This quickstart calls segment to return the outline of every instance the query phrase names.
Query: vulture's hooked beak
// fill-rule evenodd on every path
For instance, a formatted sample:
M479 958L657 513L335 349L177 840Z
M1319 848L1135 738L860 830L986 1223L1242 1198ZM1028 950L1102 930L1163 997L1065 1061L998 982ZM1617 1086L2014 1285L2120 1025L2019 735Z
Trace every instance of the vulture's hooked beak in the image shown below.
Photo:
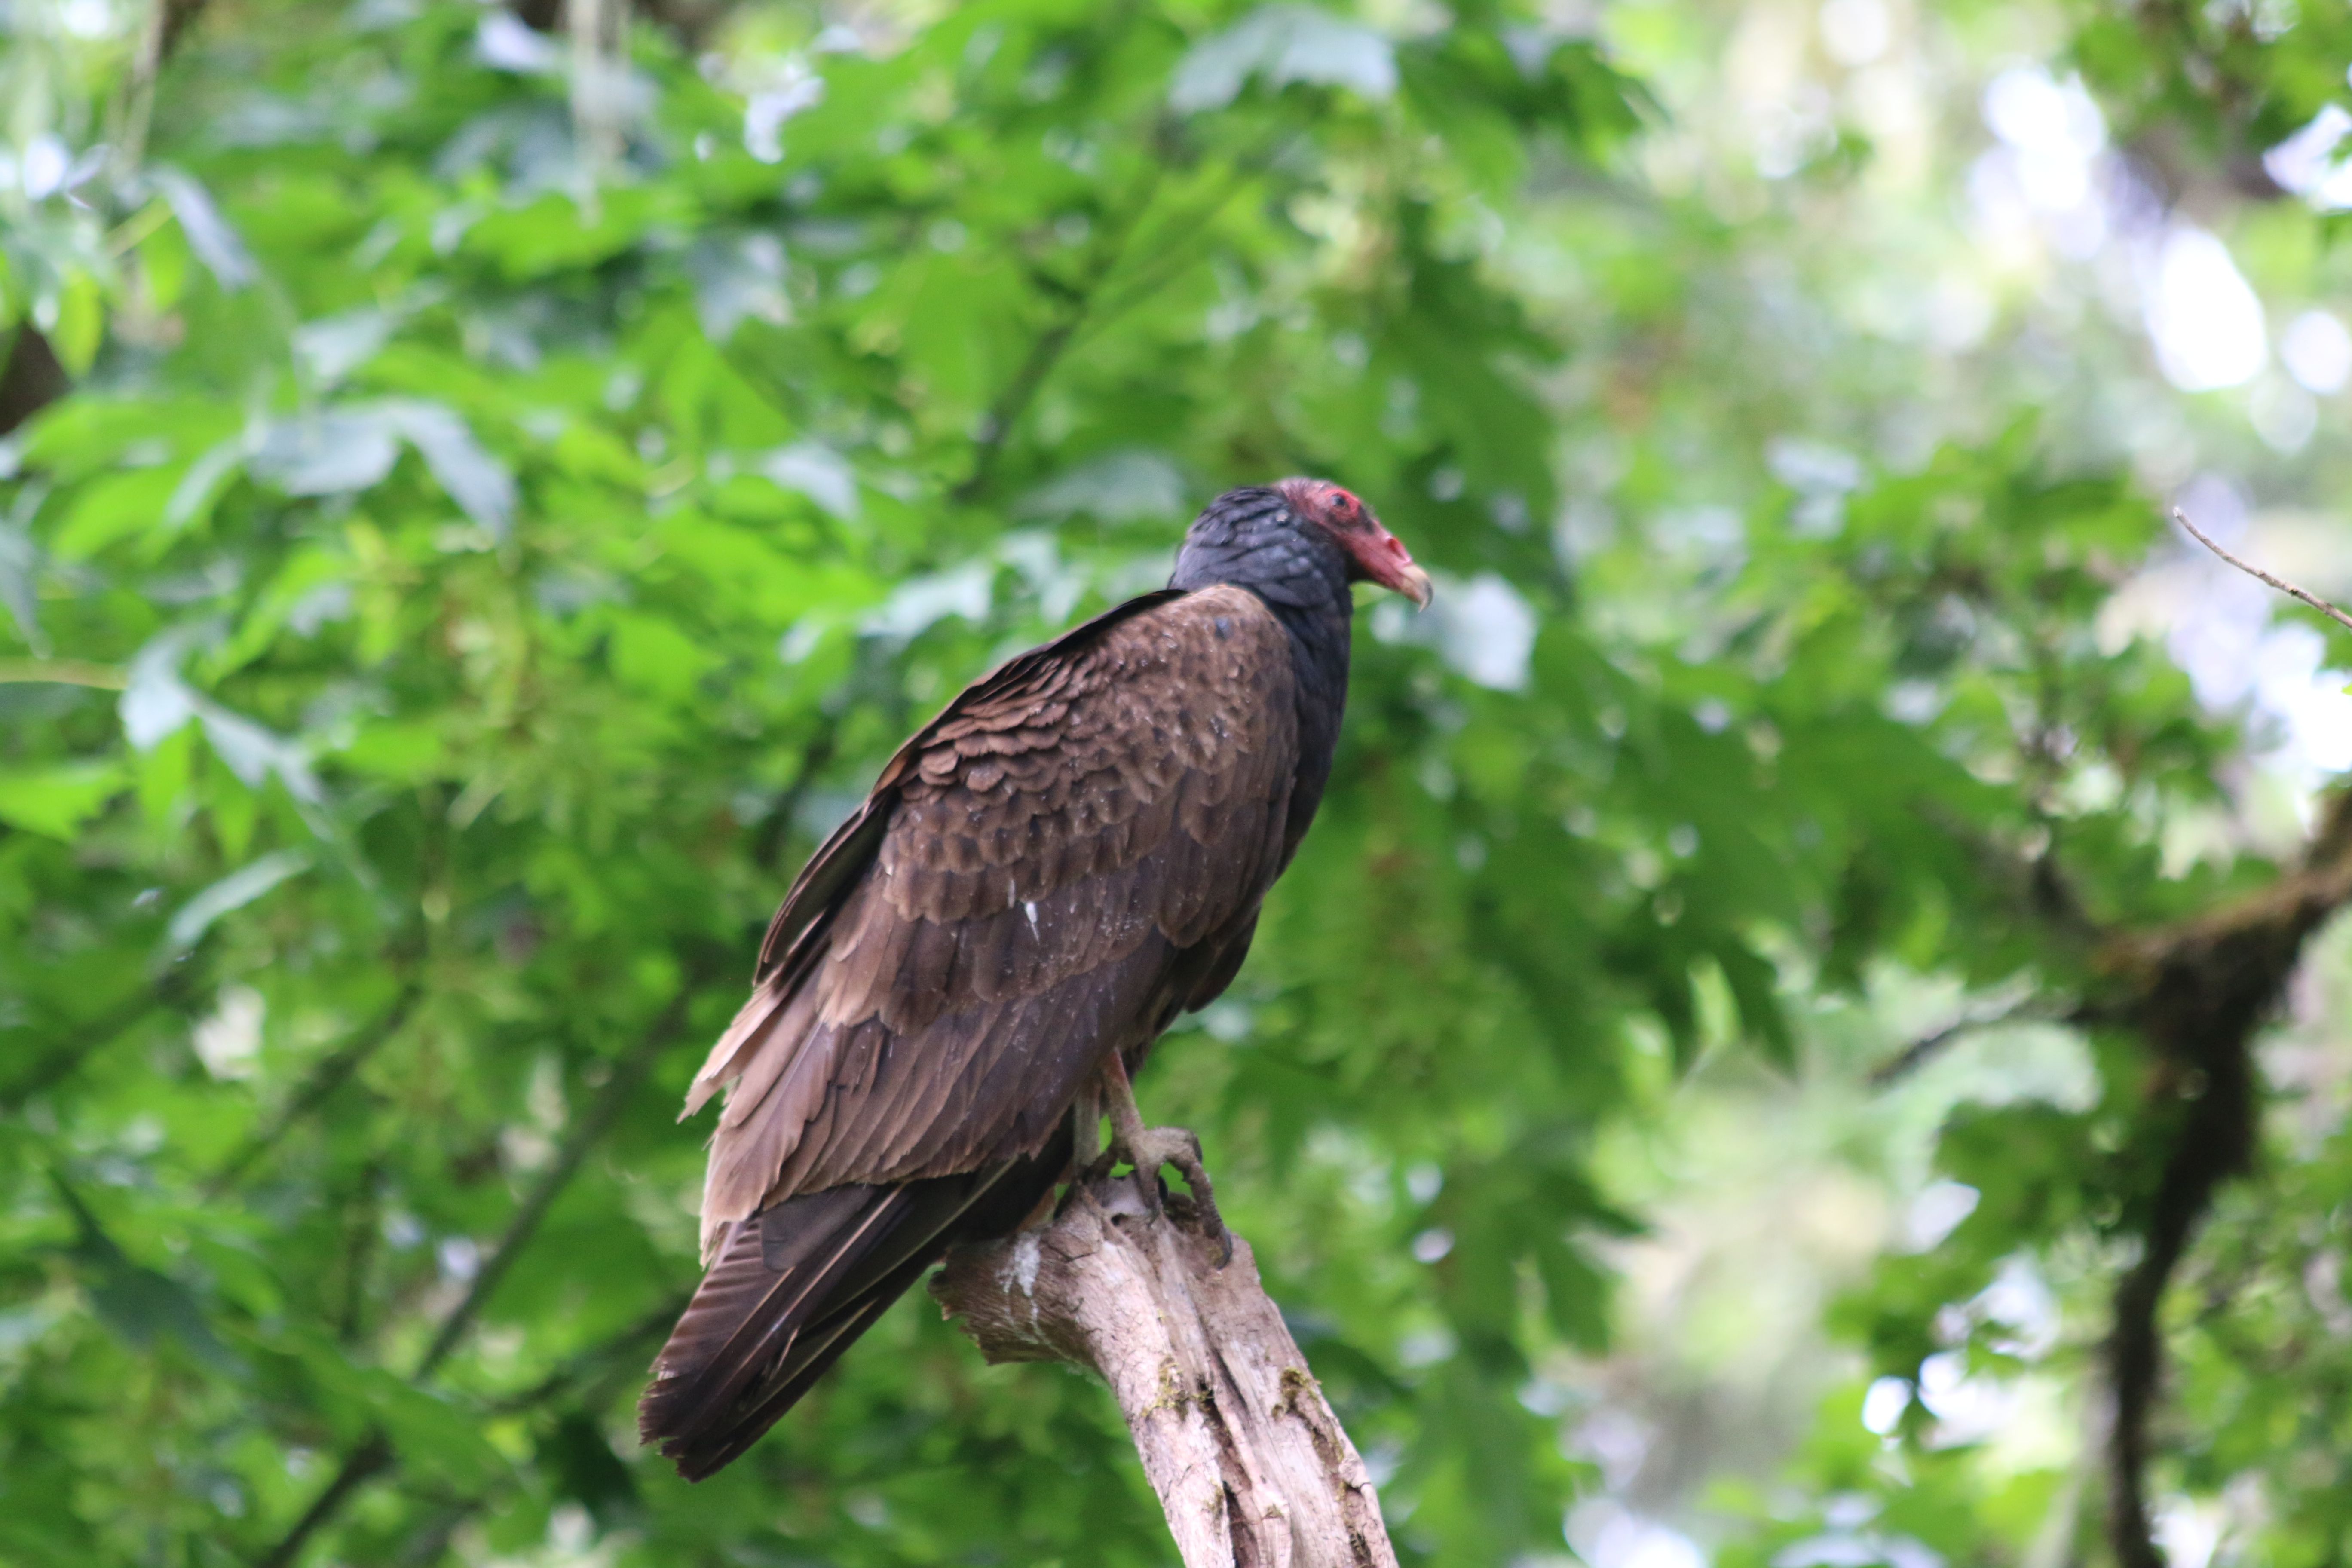
M1428 573L1417 565L1409 563L1402 568L1399 581L1389 585L1410 598L1414 604L1417 610L1426 610L1433 599L1434 591Z
M1320 524L1352 559L1354 566L1349 581L1366 580L1409 597L1419 609L1427 609L1434 595L1431 575L1414 563L1408 550L1352 494L1328 481L1292 479L1276 487L1310 519Z
M1356 535L1343 538L1365 576L1374 583L1411 598L1418 609L1426 609L1433 597L1433 586L1428 573L1414 563L1403 544L1376 522L1367 518L1369 528Z

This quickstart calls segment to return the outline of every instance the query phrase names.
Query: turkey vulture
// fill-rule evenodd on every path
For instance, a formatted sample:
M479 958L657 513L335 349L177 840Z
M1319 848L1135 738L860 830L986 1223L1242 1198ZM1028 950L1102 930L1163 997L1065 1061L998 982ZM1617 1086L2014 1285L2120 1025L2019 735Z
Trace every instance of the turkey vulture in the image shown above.
M1357 497L1331 482L1295 479L1221 495L1189 527L1169 586L1121 605L983 676L898 750L866 799L807 863L767 931L750 997L693 1080L684 1115L728 1089L710 1152L700 1220L706 1276L657 1360L639 1409L640 1429L691 1480L712 1475L753 1443L887 1306L954 1244L1009 1234L1092 1152L1101 1106L1113 1117L1112 1153L1147 1172L1173 1163L1215 1223L1196 1142L1181 1130L1143 1127L1128 1077L1171 1020L1217 997L1241 967L1264 896L1297 850L1328 780L1346 691L1353 582L1369 580L1428 604L1431 581Z

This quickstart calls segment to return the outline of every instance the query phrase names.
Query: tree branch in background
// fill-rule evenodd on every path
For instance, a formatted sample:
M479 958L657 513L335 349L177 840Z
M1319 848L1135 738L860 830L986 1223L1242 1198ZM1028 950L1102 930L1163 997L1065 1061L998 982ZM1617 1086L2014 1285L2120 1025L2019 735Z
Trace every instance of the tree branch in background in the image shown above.
M578 1407L593 1411L623 1383L633 1384L642 1377L646 1359L662 1342L692 1297L690 1291L674 1296L630 1325L566 1359L538 1384L485 1404L485 1415L507 1416L530 1414L553 1403L584 1384L589 1386ZM410 1541L394 1561L407 1565L438 1561L457 1531L469 1519L491 1505L508 1489L504 1485L446 1503ZM343 1493L390 1467L394 1458L388 1445L375 1457L363 1443L343 1467L354 1479L341 1489ZM321 1513L317 1501L310 1511L320 1514L311 1531L341 1505L340 1495L331 1508ZM341 1470L320 1502L342 1482ZM270 1559L281 1568L292 1559Z
M201 16L209 0L164 0L162 9L163 23L160 44L162 59L169 60L185 37L189 29Z
M590 1413L602 1408L625 1385L633 1385L643 1378L645 1364L691 1300L691 1291L676 1295L629 1326L566 1359L537 1384L486 1403L484 1415L509 1416L538 1411L579 1389L583 1392L573 1407ZM449 1500L413 1533L394 1562L402 1565L436 1563L446 1551L450 1541L466 1521L493 1505L511 1486L511 1479L474 1495Z
M479 1311L593 1148L609 1132L660 1052L677 1034L691 997L702 977L697 973L682 981L677 992L636 1046L617 1062L587 1113L573 1126L556 1156L519 1206L496 1247L481 1264L464 1300L449 1313L412 1375L418 1382L428 1377L465 1337Z
M1297 1568L1395 1568L1371 1479L1260 1282L1249 1246L1235 1237L1230 1264L1219 1268L1219 1244L1203 1234L1182 1199L1168 1199L1156 1213L1136 1189L1150 1175L1087 1181L1075 1189L1050 1226L951 1253L930 1289L992 1363L1054 1360L1096 1372L1111 1385L1186 1568L1248 1568L1281 1563Z
M208 1197L219 1197L295 1126L331 1098L369 1059L402 1028L424 993L423 985L412 981L405 986L380 1021L362 1036L318 1062L305 1082L291 1095L268 1126L248 1138L208 1180L204 1190Z
M2027 1000L1983 1016L1965 1016L1916 1039L1871 1071L1866 1083L1874 1089L1886 1088L1911 1074L1948 1045L1968 1034L2016 1023L2081 1023L2089 1021L2089 1013L2084 1008L2056 1009L2041 1000Z
M2116 1285L2107 1363L2115 1411L2108 1440L2109 1542L2120 1568L2164 1568L2147 1500L2147 1426L2162 1375L2161 1302L2172 1273L2221 1183L2249 1169L2256 1147L2259 1108L2252 1040L2292 973L2307 937L2352 897L2352 791L2335 795L2300 868L2262 892L2182 924L2116 941L2103 952L2101 964L2123 994L2114 1013L2135 1026L2157 1059L2151 1096L2159 1135L2168 1134L2157 1184L2145 1209L2142 1256Z
M2295 584L2252 564L2229 552L2190 522L2182 510L2175 507L2171 514L2175 521L2209 550L2223 561L2272 587L2291 596L2326 615L2347 629L2352 629L2352 616Z
M1070 307L1034 342L1023 363L982 419L975 443L972 470L952 493L957 500L968 503L985 491L1010 432L1045 380L1084 317L1084 300Z
M647 1352L656 1350L692 1300L692 1290L674 1295L624 1329L568 1358L534 1385L491 1402L488 1408L498 1415L516 1415L550 1404L580 1384L608 1375L618 1366L633 1383L644 1376L645 1360L628 1355L633 1347L642 1347Z
M208 5L208 0L153 0L132 58L130 73L116 104L111 135L115 144L114 159L118 178L134 174L143 156L152 115L154 91L160 73Z
M173 1000L178 993L171 979L153 984L144 984L117 1006L73 1032L72 1038L46 1056L24 1076L0 1090L0 1110L14 1111L29 1100L66 1079L88 1059L152 1012Z
M333 1478L283 1538L264 1555L255 1560L257 1568L290 1568L311 1535L333 1518L366 1482L393 1465L394 1453L388 1438L380 1429L370 1433L346 1458Z
M71 658L0 658L0 684L53 683L82 686L100 689L121 690L127 683L127 671L120 667Z
M690 1000L705 976L696 968L682 980L678 991L636 1045L613 1065L611 1075L584 1115L574 1123L556 1156L520 1204L495 1248L481 1264L465 1297L445 1319L411 1376L413 1383L425 1384L464 1339L490 1295L530 1240L544 1216L594 1147L609 1132L661 1051L676 1036ZM398 1457L381 1429L372 1432L349 1454L331 1482L280 1540L255 1561L263 1568L291 1568L312 1535L331 1522L366 1481L394 1465Z
M791 784L782 790L754 835L751 852L754 863L765 869L775 870L799 813L821 773L833 763L839 743L840 715L828 711L822 715L817 731L803 749L798 771Z
M564 20L570 40L571 100L575 144L584 154L593 180L605 177L618 162L625 147L627 87L625 57L626 0L564 0Z
M1058 317L1035 339L1020 366L984 415L975 439L972 468L951 493L956 501L969 503L985 492L1011 434L1096 304L1101 290L1117 269L1156 192L1160 173L1155 163L1124 217L1097 244L1084 280L1076 286L1057 288L1063 304Z

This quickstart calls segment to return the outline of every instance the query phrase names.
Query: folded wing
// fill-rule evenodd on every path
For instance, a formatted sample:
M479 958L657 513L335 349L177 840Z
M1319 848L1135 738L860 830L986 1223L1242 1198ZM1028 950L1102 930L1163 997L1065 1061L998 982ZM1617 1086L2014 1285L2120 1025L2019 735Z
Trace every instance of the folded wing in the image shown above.
M1139 1048L1186 1003L1229 978L1286 852L1284 833L1298 750L1291 657L1282 626L1246 589L1218 587L1137 600L1001 668L963 694L895 756L868 801L814 858L772 925L754 992L694 1080L688 1112L726 1089L703 1197L703 1243L709 1278L660 1358L640 1424L716 1468L707 1429L724 1429L730 1458L804 1389L819 1330L824 1363L958 1237L1015 1223L1059 1173L1040 1162L1076 1094L1108 1050Z

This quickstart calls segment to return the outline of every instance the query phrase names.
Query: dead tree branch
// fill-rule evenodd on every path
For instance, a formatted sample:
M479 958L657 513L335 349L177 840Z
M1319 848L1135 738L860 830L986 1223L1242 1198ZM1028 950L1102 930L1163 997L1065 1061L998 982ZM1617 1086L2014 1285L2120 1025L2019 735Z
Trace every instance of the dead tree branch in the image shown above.
M1265 1296L1248 1245L1236 1238L1231 1263L1219 1269L1217 1243L1202 1235L1181 1198L1155 1212L1141 1201L1133 1179L1105 1177L1076 1187L1051 1226L951 1254L930 1288L992 1362L1057 1361L1093 1371L1109 1383L1187 1568L1395 1568L1369 1471L1335 1417L1274 1304Z
M2347 629L2352 629L2352 617L2331 603L2314 595L2295 584L2252 564L2229 552L2190 522L2182 509L2175 508L2171 513L2174 521L2206 548L2223 561L2272 587L2323 613Z

